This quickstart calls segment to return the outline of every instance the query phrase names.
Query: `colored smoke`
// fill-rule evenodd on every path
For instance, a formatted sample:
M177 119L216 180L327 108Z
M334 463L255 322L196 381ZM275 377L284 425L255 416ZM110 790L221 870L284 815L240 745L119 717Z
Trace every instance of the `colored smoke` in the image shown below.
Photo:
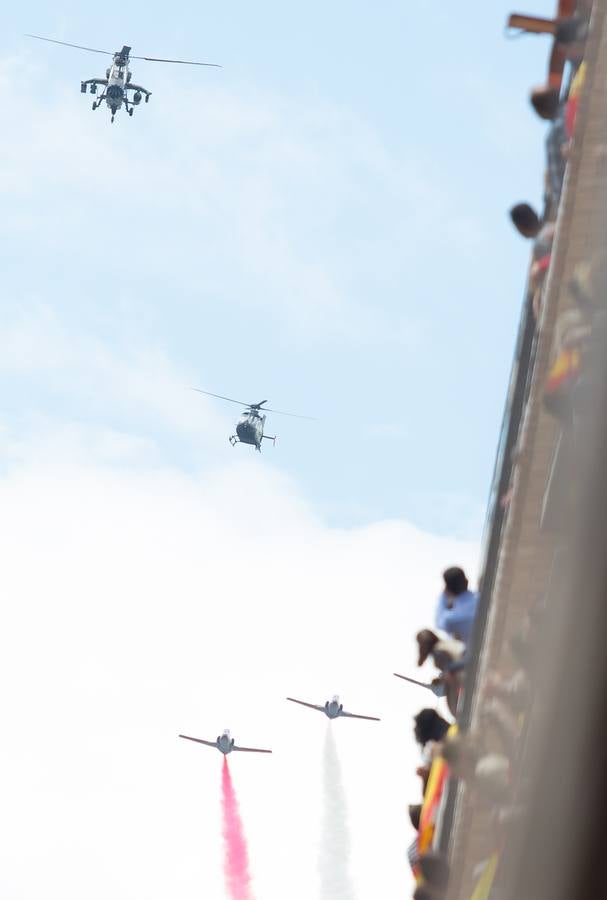
M239 811L238 804L229 769L227 758L224 757L222 777L223 835L225 842L225 854L224 871L226 884L231 900L253 900L250 884L250 878L247 846Z
M355 894L349 870L350 844L345 793L343 787L341 769L331 725L327 729L324 748L323 769L324 806L319 863L321 894L321 900L354 900Z

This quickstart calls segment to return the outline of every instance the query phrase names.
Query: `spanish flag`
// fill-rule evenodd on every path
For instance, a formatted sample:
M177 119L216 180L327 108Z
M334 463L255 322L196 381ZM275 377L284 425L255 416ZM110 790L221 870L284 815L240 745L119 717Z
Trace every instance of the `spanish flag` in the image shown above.
M587 66L583 61L572 81L565 110L565 123L567 135L571 138L574 132L580 97L584 86Z
M448 778L449 772L447 764L442 757L438 756L432 762L420 816L420 824L418 836L418 856L420 857L432 847L437 815L444 789ZM447 738L451 737L457 733L457 725L452 725L447 732ZM415 866L414 871L415 878L419 879L419 868Z

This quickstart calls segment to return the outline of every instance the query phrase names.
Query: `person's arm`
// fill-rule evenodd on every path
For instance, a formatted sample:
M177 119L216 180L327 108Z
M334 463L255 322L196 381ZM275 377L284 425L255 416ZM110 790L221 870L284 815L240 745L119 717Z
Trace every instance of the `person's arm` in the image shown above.
M441 594L438 601L435 619L435 626L439 629L446 630L447 614L446 599L444 594Z

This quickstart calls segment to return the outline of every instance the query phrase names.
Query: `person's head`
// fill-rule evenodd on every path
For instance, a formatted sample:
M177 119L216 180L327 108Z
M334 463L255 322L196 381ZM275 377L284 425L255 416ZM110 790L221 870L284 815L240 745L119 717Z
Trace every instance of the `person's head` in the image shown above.
M540 118L547 120L552 120L556 118L559 109L560 97L558 89L549 86L537 87L531 92L530 101L533 108Z
M439 641L438 636L432 631L428 629L424 629L416 634L416 639L418 646L418 666L421 666L432 652L435 646Z
M441 890L445 890L448 884L449 876L449 865L444 855L431 851L426 853L420 858L419 863L420 872L425 883L433 887Z
M441 741L450 727L448 722L438 714L436 710L429 708L425 708L418 713L414 718L414 732L416 741L423 746L429 741Z
M412 804L408 806L408 812L411 824L416 831L419 831L422 806L421 804Z
M463 570L459 567L450 567L443 572L443 578L445 586L445 593L455 597L465 592L468 588L468 580Z
M526 203L518 203L510 209L510 218L517 231L525 238L535 238L541 229L541 221L533 207Z

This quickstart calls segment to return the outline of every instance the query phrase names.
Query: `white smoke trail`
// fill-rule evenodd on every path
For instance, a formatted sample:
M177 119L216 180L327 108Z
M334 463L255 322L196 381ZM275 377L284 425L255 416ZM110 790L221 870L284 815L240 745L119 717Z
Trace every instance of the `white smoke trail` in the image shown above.
M336 748L332 727L328 724L324 747L323 771L324 805L319 864L321 900L355 900L355 894L349 870L350 844L345 793L342 782L341 767Z

